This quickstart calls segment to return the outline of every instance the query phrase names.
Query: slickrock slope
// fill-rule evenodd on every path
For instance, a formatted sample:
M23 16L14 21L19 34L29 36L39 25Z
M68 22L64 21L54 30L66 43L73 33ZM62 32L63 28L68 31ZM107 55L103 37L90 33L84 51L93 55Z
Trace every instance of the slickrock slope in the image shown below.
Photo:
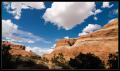
M95 55L99 57L104 63L106 66L106 68L109 68L109 65L107 65L109 57L109 54L113 54L117 52L118 52L118 20L116 19L114 20L109 23L105 25L104 26L104 27L99 30L96 31L88 34L86 35L80 36L79 38L75 39L63 39L57 42L55 50L50 54L43 56L45 57L49 60L51 60L51 59L55 54L62 53L64 55L65 59L69 61L71 57L72 58L73 58L77 56L80 52L86 54L86 53L90 53ZM72 40L72 45L71 43ZM49 63L51 63L50 61Z

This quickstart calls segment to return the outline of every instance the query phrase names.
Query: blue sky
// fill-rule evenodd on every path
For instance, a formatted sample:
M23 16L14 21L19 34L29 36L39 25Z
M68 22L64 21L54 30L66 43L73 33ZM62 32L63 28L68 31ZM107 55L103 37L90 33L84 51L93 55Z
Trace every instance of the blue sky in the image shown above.
M57 24L54 23L56 22L53 22L57 20L57 16L56 18L52 18L50 17L48 22L46 22L46 18L43 18L44 15L47 9L52 7L53 2L44 2L44 6L46 7L39 9L34 9L37 7L30 6L34 8L32 9L22 9L20 14L21 14L20 18L18 19L15 18L15 14L9 13L10 9L8 10L7 11L6 7L4 3L2 3L2 20L10 20L12 24L18 25L17 26L17 30L20 32L11 34L16 36L14 37L22 37L26 39L26 38L30 38L31 41L32 39L36 41L34 43L20 42L18 42L27 46L35 47L46 48L51 48L55 43L57 39L61 39L65 37L76 38L74 37L79 37L78 34L84 32L83 29L85 30L85 26L86 27L90 24L95 24L99 25L99 28L106 24L107 23L111 20L118 17L118 2L109 2L109 7L107 4L105 7L101 7L103 6L103 2L97 2L95 3L95 7L96 9L94 11L100 8L101 12L94 15L90 15L86 17L88 18L84 18L84 22L79 22L81 23L74 25L71 29L71 25L69 29L66 29L66 25L65 27L63 22L63 24L64 25L59 25L62 27L60 28L57 26L62 23L57 21ZM33 38L35 37L29 37L30 35L29 36L28 32L35 36L36 40ZM63 13L58 12L59 10L52 14L58 14L57 13L57 12L61 14ZM8 37L10 36L4 36L2 33L3 38ZM72 12L72 7L68 10L71 10ZM48 10L49 13L47 14L51 14L52 17L52 15ZM49 15L45 15L47 17L49 17ZM94 19L96 16L97 20ZM4 31L2 27L2 32ZM19 33L22 31L24 33ZM16 39L11 37L10 37L12 39ZM40 40L38 40L36 39L40 38ZM61 2L61 4L59 6L63 4ZM74 12L73 10L73 14L74 16ZM2 21L2 25L4 24ZM56 5L55 5L56 7L58 6ZM80 8L82 7L77 7ZM81 16L80 13L79 15ZM52 10L54 10L53 8ZM66 10L65 12L67 12ZM61 16L60 18L62 18ZM64 20L62 21L64 22ZM72 24L74 24L73 22ZM37 36L38 38L36 38ZM66 8L67 10L67 7Z

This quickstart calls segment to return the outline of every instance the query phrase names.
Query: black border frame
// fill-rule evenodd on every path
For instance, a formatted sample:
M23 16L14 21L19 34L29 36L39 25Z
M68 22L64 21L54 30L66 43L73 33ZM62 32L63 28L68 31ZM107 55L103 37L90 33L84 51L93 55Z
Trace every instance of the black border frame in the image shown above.
M103 1L99 0L72 0L74 1L70 0L65 0L67 1L63 0L2 0L1 3L1 11L2 9L2 2L9 2L7 1L12 2L22 2L20 1L25 2L29 2L27 1L31 2L35 1L36 2L42 2L46 1L57 2L62 2L60 1L65 2L88 2L95 1L95 2L99 1L103 2ZM73 69L77 71L80 70L107 70L105 69ZM2 69L2 52L1 55L1 60L0 58L1 62L1 70L19 70L17 69ZM1 26L0 24L1 28L1 34L2 32L2 10L1 13ZM104 2L106 1L114 1L118 2L119 5L119 0L104 0ZM41 71L46 70L50 70L48 69L30 69L33 70L43 70ZM119 22L119 12L118 15L118 27L120 25ZM118 29L118 40L119 38L119 34L120 36L119 32L120 33ZM119 70L119 68L117 69L109 69L112 70ZM60 69L63 70L71 70L69 69ZM118 42L118 50L119 48L119 40ZM119 59L118 61L118 68L119 66ZM2 37L1 38L1 42L0 45L2 42ZM49 69L52 70L56 70L54 69ZM118 13L119 11L120 9L118 9ZM2 36L2 34L0 35ZM30 70L29 68L28 70ZM119 27L118 28L119 30ZM1 52L1 51L0 50L0 52ZM118 56L118 58L119 58L119 57ZM27 70L27 69L26 68L26 70Z

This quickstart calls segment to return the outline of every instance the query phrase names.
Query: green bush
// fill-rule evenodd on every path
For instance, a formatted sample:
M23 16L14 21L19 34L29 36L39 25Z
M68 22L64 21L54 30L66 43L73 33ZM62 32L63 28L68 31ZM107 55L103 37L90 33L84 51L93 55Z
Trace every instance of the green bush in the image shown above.
M89 54L84 54L80 53L77 57L74 58L76 59L70 59L69 64L69 65L75 69L104 69L104 64L103 63L99 58L92 54L88 53Z

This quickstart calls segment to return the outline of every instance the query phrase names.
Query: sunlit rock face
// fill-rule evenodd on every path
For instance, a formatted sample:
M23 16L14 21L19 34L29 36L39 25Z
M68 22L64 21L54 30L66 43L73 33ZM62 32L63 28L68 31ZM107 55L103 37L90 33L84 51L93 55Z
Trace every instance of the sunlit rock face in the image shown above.
M9 51L8 51L10 55L15 56L17 56L30 57L34 55L30 52L25 51L25 46L17 44L11 43L13 42L3 41L2 45L6 46L10 46L10 47Z
M71 46L75 44L73 43L75 43L77 39L71 38L67 38L69 39L62 39L56 42L56 49L60 47L61 46Z
M118 21L119 20L115 19L113 20L107 24L103 26L104 27L94 32L90 33L86 35L81 36L75 39L74 38L72 39L73 38L69 39L62 39L58 41L57 41L55 50L50 54L43 56L45 57L49 60L51 60L51 59L53 56L58 54L61 53L63 54L65 59L68 61L69 61L71 57L72 58L76 57L79 53L85 53L83 54L90 53L91 53L97 56L103 61L106 66L106 68L110 67L111 66L106 63L108 63L109 55L109 54L113 54L117 52L118 52Z

